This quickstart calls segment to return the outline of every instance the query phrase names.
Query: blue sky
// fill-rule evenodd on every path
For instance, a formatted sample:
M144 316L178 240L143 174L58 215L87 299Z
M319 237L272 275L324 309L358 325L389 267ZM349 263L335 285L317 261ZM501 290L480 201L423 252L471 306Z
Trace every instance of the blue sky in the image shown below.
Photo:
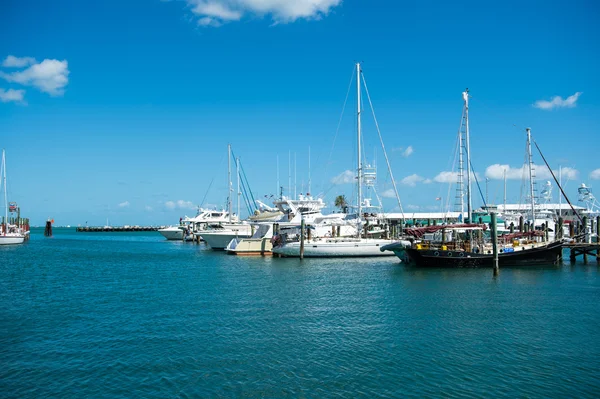
M355 89L351 90L334 147L337 125L355 63L360 60L405 210L440 209L435 197L455 197L447 182L452 163L462 105L461 92L468 86L472 96L470 102L472 161L483 186L487 175L490 202L502 202L503 188L497 172L509 165L508 201L519 202L521 182L519 178L525 151L525 127L529 127L553 168L564 167L567 192L576 200L576 187L582 182L598 186L600 163L596 154L600 141L600 28L597 23L600 7L593 1L472 2L450 3L441 1L273 0L104 1L100 2L6 0L0 10L0 143L6 149L9 195L37 225L50 216L59 224L157 224L175 223L180 216L194 214L194 205L224 205L227 194L226 144L241 158L255 196L276 194L276 160L279 156L281 186L288 186L288 155L296 158L297 192L307 191L309 146L311 153L312 194L324 193L328 203L338 194L353 195L353 184L334 184L346 171L355 169ZM392 188L369 110L364 113L365 154L378 163L380 194ZM388 212L398 206L394 198L383 198Z

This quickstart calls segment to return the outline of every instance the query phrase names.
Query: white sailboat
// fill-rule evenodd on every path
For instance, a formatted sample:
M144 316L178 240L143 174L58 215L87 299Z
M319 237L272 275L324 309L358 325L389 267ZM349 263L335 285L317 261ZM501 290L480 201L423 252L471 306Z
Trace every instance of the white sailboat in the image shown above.
M27 234L20 226L14 224L10 224L8 216L9 212L9 204L7 200L6 168L5 153L3 149L2 154L2 162L1 166L2 176L2 181L4 196L4 203L5 207L4 222L1 227L0 241L0 245L5 245L20 244L24 242Z
M288 257L299 257L302 245L303 247L303 257L358 257L389 256L393 253L380 251L380 248L385 245L391 243L391 240L370 238L365 238L363 232L362 191L363 167L361 156L361 73L360 64L356 63L357 83L357 155L357 202L356 229L357 233L355 237L313 237L304 241L303 246L300 240L289 241L280 236L275 238L275 245L272 250L272 253Z
M200 235L205 242L214 250L224 250L232 239L239 238L250 238L252 235L252 230L249 224L241 222L236 223L233 219L232 210L232 205L231 196L233 192L233 188L231 178L231 145L228 145L228 223L215 226L203 231L195 233L196 235ZM238 193L239 194L239 169L237 171L238 183ZM239 214L239 195L238 195L238 216ZM235 162L239 167L239 162Z

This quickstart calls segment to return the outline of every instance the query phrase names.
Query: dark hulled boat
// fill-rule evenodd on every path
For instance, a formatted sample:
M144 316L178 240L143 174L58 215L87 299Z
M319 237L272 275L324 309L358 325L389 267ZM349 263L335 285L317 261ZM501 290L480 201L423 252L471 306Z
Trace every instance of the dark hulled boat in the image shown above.
M488 246L486 250L481 239L475 246L483 250L471 250L471 244L463 238L462 242L415 242L411 245L406 245L406 241L401 241L383 246L382 251L388 250L394 252L402 261L421 267L443 267L458 268L481 267L494 267L493 253ZM556 264L562 259L562 241L555 241L547 243L541 242L532 242L536 237L540 237L541 232L536 231L527 233L517 233L499 237L506 244L499 247L498 262L500 267L525 265ZM466 232L474 234L487 228L483 225L465 225L433 226L429 227L406 229L406 233L416 239L422 239L425 234L431 234L437 232L460 232L466 236ZM526 239L515 245L515 239Z

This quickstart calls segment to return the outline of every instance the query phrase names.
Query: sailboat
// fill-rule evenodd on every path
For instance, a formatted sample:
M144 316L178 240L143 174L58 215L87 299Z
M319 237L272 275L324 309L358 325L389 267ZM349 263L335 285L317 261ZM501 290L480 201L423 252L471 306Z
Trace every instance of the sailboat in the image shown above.
M249 224L237 221L232 214L232 204L231 197L233 192L233 188L231 178L231 145L228 145L228 222L210 227L208 229L194 233L196 235L200 235L203 240L214 250L224 250L232 239L237 238L250 238L252 235L251 227ZM239 177L240 173L238 168L237 172L238 182L238 216L239 214ZM239 169L239 159L236 164Z
M9 204L7 200L6 166L5 155L4 149L2 152L2 162L1 166L2 174L2 181L4 196L5 213L3 222L1 228L0 241L0 245L20 244L24 242L29 233L30 232L24 230L19 224L20 218L17 218L17 224L11 224L9 218L9 207L12 214L17 208L16 204L12 203Z
M463 110L466 126L466 144L465 148L467 169L467 224L445 225L406 229L405 232L410 238L411 243L399 242L384 246L382 250L394 252L403 262L411 263L421 267L494 267L494 261L492 244L485 239L486 224L472 224L471 189L470 179L471 167L469 141L468 114L469 107L468 102L469 97L467 89L463 94L464 105ZM499 266L543 264L555 264L562 258L562 240L554 241L545 241L545 231L533 230L504 235L499 237L499 245L498 262ZM533 220L532 226L535 226L535 210L533 177L531 157L531 130L526 128L529 160L530 192L531 202L530 206Z
M392 242L388 239L374 238L367 238L363 226L363 209L362 186L364 174L361 156L361 73L360 64L356 63L357 81L357 146L357 198L356 233L355 237L311 237L302 243L299 239L290 240L284 235L274 236L274 245L272 253L288 257L299 257L302 247L304 257L361 257L390 256L394 253L380 251L381 247Z

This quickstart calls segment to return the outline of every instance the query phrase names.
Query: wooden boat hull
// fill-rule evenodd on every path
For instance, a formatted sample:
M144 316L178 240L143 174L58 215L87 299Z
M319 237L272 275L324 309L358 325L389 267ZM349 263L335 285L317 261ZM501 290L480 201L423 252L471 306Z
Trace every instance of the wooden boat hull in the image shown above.
M494 267L493 254L483 254L467 252L448 251L438 250L420 250L412 248L399 249L394 251L400 259L408 258L409 263L413 263L417 266L422 267L457 268L482 267ZM500 267L510 266L550 264L556 264L560 262L562 258L562 249L563 243L558 241L543 246L512 252L503 252L498 254L498 262Z

